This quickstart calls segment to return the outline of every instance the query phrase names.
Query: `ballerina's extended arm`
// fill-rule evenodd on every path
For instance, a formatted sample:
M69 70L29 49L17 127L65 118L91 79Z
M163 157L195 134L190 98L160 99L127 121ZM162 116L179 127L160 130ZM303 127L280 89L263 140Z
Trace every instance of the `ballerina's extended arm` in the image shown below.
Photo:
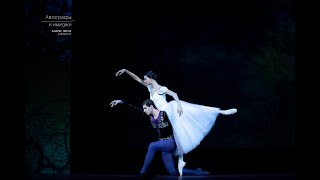
M117 77L123 74L124 73L126 73L135 80L142 84L142 85L147 86L145 82L140 78L136 75L128 70L124 69L123 69L119 70L119 71L115 73L116 78Z

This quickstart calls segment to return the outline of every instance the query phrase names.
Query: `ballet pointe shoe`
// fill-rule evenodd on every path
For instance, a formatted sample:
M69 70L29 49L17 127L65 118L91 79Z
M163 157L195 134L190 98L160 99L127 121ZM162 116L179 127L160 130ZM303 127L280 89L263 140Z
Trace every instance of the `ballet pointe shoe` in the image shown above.
M220 110L220 113L224 115L228 115L235 114L237 111L237 109L233 108L232 109L226 110Z
M179 159L178 165L178 169L180 177L183 175L182 171L183 173L183 169L186 164L184 161L180 160Z

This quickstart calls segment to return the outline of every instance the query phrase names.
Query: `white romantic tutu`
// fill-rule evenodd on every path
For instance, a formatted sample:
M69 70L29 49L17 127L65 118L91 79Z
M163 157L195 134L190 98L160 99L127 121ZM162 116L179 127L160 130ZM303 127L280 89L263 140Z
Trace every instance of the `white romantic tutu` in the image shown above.
M182 106L183 114L179 117L177 110L178 106L176 101L170 101L164 110L167 114L173 128L173 132L177 146L176 150L175 155L180 155L185 154L189 152L198 146L205 136L210 132L212 128L215 123L216 119L219 114L219 108L210 107L201 105L194 104L179 100Z
M210 132L212 128L215 123L216 119L220 112L220 108L211 107L207 106L190 103L180 100L183 112L180 117L177 112L178 106L175 100L168 102L166 100L165 94L164 92L168 90L167 88L162 86L153 96L150 94L150 98L155 104L158 110L166 112L169 120L172 126L175 140L177 146L176 150L175 155L180 155L185 154L189 152L198 146L205 136ZM148 87L149 91L150 92L150 87Z

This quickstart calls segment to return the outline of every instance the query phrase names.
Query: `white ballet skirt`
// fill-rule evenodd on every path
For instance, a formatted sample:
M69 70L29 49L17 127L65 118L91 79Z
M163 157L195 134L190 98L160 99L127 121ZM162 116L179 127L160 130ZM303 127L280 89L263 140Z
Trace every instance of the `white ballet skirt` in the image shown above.
M174 99L168 103L166 100L166 93L165 93L168 89L167 87L163 86L155 93L152 96L151 91L151 86L147 86L150 93L150 98L154 103L157 109L161 111L165 111L172 126L174 136L177 147L176 150L175 155L181 155L186 154L198 146L203 139L211 130L214 124L219 113L220 108L212 107L190 103L180 100L180 102L183 112L180 117L177 111L178 108L177 103Z

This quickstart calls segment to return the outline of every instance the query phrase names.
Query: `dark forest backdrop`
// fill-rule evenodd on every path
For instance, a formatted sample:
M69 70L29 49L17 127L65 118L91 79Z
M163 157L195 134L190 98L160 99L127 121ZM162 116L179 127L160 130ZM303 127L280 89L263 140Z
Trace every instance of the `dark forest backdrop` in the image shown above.
M219 116L213 129L197 149L185 156L188 167L201 167L215 173L289 172L293 171L293 158L295 146L296 105L295 78L295 26L294 5L292 1L260 1L256 0L215 2L210 4L197 2L177 4L165 3L116 4L97 2L72 2L59 0L46 4L33 2L26 5L27 29L25 78L26 86L26 113L34 115L36 111L35 107L46 103L49 107L45 113L57 113L60 119L51 117L51 120L45 120L43 116L35 116L33 121L26 119L26 127L40 133L27 132L26 166L29 174L40 173L60 173L69 172L71 155L71 173L110 173L135 174L141 168L148 143L154 139L154 132L146 116L125 106L118 106L110 110L108 104L115 99L124 99L139 107L144 99L149 97L147 89L134 81L127 74L117 78L113 75L120 69L125 68L135 73L142 78L146 71L153 70L159 75L159 84L164 85L178 93L180 99L194 103L223 108L237 107L238 113L232 116ZM73 8L72 42L68 39L56 40L62 36L53 36L40 22L50 9L56 9L58 14L71 12L70 2ZM160 156L156 155L155 160L152 164L153 170L164 171ZM59 127L66 137L54 136L58 139L51 143L44 137L53 137L49 133L56 131L55 135L60 134ZM52 7L41 13L37 7ZM49 105L53 103L63 103L63 105ZM62 149L52 151L53 146ZM71 142L66 138L71 133ZM42 122L53 123L47 126ZM64 9L56 7L70 7Z

